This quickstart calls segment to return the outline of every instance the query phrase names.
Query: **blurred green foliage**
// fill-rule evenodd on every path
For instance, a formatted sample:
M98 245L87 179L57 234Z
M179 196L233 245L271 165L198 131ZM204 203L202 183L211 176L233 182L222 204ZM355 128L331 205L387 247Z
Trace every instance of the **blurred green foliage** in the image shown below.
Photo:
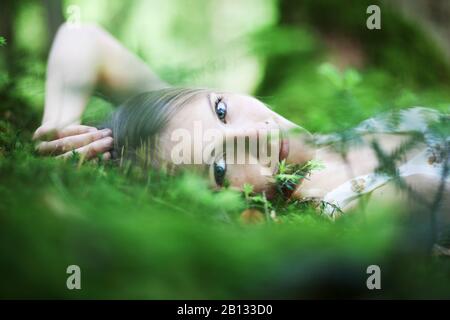
M450 267L448 259L430 258L427 227L398 218L401 208L381 206L373 212L365 212L360 208L352 215L345 216L334 223L297 204L286 205L272 204L277 216L257 225L243 225L239 216L255 196L249 185L244 196L231 190L212 192L201 178L187 173L174 177L127 166L119 167L104 162L79 165L76 159L66 162L36 156L30 141L33 130L38 126L44 98L45 57L48 46L43 8L40 3L26 1L16 7L16 37L0 44L0 237L0 298L303 298L319 297L416 298L450 298ZM98 21L147 62L164 78L178 85L216 86L255 94L281 114L315 132L342 131L379 112L420 105L447 111L450 104L449 76L447 63L420 28L383 3L383 32L369 32L365 27L365 1L345 7L337 1L228 1L224 2L146 1L64 1L64 8L74 3L81 7L84 21ZM341 70L329 62L321 33L332 29L359 39L366 54L367 64L362 69L348 68ZM84 119L88 123L99 123L112 109L112 104L96 96L90 103ZM383 273L383 291L369 291L366 287L366 267L372 264L380 265ZM80 265L82 272L82 291L66 290L66 267L71 264ZM258 200L264 209L266 199L259 196Z

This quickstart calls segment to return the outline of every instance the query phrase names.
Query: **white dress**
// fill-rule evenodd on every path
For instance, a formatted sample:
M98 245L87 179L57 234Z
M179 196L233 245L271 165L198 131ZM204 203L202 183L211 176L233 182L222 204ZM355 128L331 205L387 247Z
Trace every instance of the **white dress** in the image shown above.
M367 120L363 122L354 129L354 132L359 135L371 133L395 133L418 132L422 134L427 146L418 154L398 168L397 175L400 177L406 177L417 174L422 174L432 176L449 181L448 168L449 150L450 140L447 133L438 132L432 125L439 124L448 132L449 128L449 116L427 108L417 107L402 110L397 113L387 113ZM378 188L383 186L393 179L393 176L386 174L372 173L366 175L358 176L340 185L330 192L325 195L322 201L322 212L333 218L343 211L339 209L345 207L351 202L366 194L369 194ZM316 142L320 144L327 144L337 140L339 136L333 135L319 136Z

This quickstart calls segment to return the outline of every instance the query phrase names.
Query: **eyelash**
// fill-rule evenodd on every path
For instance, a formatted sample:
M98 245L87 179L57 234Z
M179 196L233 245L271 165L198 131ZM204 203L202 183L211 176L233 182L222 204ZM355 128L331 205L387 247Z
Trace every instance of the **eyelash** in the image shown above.
M215 108L216 115L218 116L219 120L223 122L224 123L226 123L227 107L226 103L223 101L223 97L218 97L215 102L214 104ZM222 103L225 107L224 113L222 117L222 119L220 115L219 116L218 109L219 103Z

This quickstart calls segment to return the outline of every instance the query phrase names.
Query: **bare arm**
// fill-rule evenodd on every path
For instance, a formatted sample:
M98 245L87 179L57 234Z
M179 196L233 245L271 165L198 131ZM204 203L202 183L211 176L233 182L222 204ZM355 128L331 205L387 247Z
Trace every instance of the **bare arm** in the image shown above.
M142 60L130 52L108 33L94 25L71 26L65 23L59 30L52 47L49 58L47 72L45 106L42 124L36 131L35 139L46 140L38 146L38 151L44 154L64 154L74 149L81 152L89 152L88 155L102 153L108 150L105 142L100 149L98 140L105 140L110 146L107 130L103 134L97 133L95 128L80 125L82 115L94 89L99 88L114 101L119 103L129 97L144 91L160 89L168 86L155 75ZM94 143L98 151L89 150L88 146Z

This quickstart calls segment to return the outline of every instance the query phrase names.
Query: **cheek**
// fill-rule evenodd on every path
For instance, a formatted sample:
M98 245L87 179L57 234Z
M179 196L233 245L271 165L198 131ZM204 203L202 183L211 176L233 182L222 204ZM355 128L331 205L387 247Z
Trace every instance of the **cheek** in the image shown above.
M251 97L240 97L236 99L230 99L229 106L229 113L230 121L236 123L245 124L258 122L263 121L273 116L272 113L274 113L263 104L257 100Z
M274 117L271 111L264 106L255 105L257 106L248 107L246 114L246 118L253 122L257 123L261 122L263 123L269 119L273 119Z
M269 190L273 187L272 178L271 174L270 169L259 165L228 165L227 172L228 176L227 178L231 186L237 188L241 189L245 183L250 184L254 187L254 191L259 193L260 192Z

